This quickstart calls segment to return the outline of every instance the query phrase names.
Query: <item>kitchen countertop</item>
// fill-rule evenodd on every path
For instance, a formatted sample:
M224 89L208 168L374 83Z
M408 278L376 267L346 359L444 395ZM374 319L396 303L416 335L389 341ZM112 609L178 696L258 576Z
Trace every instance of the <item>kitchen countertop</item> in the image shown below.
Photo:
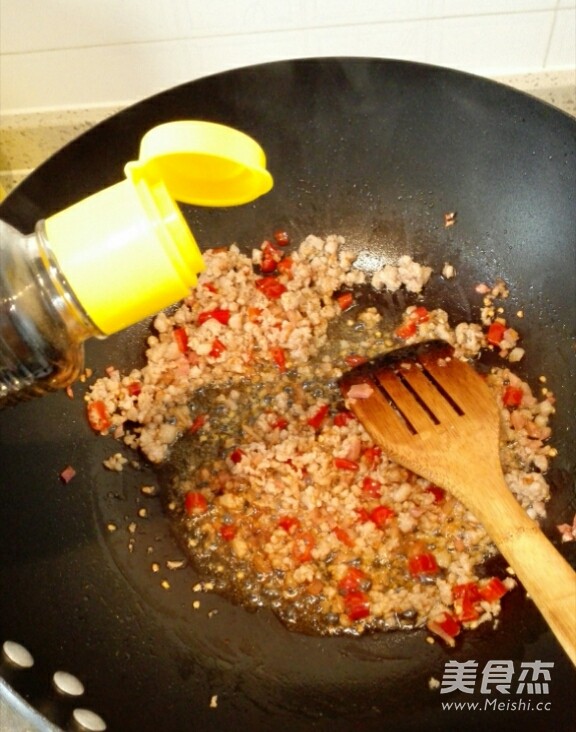
M2 189L7 193L11 190L37 166L64 145L102 120L121 110L123 106L107 106L81 109L48 110L24 114L0 114L0 198ZM503 83L530 94L576 117L576 69L495 77L494 80Z

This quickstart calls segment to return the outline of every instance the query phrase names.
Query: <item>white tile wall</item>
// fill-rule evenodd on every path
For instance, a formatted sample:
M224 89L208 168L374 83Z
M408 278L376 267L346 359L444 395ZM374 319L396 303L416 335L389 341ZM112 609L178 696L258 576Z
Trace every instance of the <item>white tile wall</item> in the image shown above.
M4 113L49 108L123 104L137 100L168 87L215 72L249 64L305 56L350 55L390 57L435 63L489 76L576 68L576 0L0 0L0 110Z

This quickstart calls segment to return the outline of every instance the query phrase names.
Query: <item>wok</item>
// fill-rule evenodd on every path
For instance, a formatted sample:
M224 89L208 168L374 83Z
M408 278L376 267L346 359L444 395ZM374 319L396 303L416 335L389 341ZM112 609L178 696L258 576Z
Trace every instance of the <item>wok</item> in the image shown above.
M91 433L84 416L80 386L72 400L61 392L5 410L0 416L0 639L21 642L36 658L32 670L15 670L3 658L0 671L6 682L36 710L67 730L73 707L91 708L105 720L109 730L356 730L403 730L549 729L573 719L574 671L535 609L520 591L506 596L500 624L463 635L454 651L426 643L424 631L346 638L315 638L287 631L268 611L249 612L215 595L200 596L201 608L193 610L194 570L164 571L165 561L182 558L157 499L142 497L138 487L158 480L150 466L117 474L103 470L101 462L121 446ZM273 63L231 71L179 86L132 106L81 135L36 170L1 204L0 217L26 232L35 222L122 178L124 162L137 157L140 138L153 125L179 118L205 119L232 125L254 136L265 149L276 186L270 194L248 206L224 210L181 207L202 247L238 242L246 248L256 245L278 225L287 229L295 242L309 234L342 233L350 246L383 261L405 252L440 271L445 260L454 264L459 276L449 284L436 277L426 292L427 305L445 307L455 321L478 316L473 284L503 277L512 291L505 308L511 323L521 331L528 354L518 371L535 386L542 373L558 398L554 442L560 451L550 475L554 492L544 530L559 544L554 524L569 520L575 511L574 476L576 461L574 429L576 290L576 120L526 95L472 75L424 65L377 59L313 59ZM143 363L143 343L150 323L142 323L116 336L87 344L87 364L99 374L110 363L126 368ZM441 694L428 688L431 676L441 680L446 660L478 662L475 693ZM552 663L548 693L518 694L517 684L523 660ZM515 677L509 694L480 690L481 671L493 660L512 661ZM77 701L55 693L50 680L57 669L73 673L84 683L85 694ZM442 709L442 701L476 701L484 710L475 712ZM78 471L75 480L63 486L58 473L69 463ZM442 214L457 211L457 224L445 229ZM574 543L559 548L574 563ZM532 708L513 708L509 703L531 700ZM138 518L138 509L146 506L148 519ZM151 573L151 562L161 565L161 573Z

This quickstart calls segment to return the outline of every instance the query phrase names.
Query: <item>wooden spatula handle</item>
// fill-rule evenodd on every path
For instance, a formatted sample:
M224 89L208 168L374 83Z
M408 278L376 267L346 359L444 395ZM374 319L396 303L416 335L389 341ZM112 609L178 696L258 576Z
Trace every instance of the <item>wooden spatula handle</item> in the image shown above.
M542 532L537 524L529 518L513 496L507 491L499 491L497 504L487 505L485 510L475 506L477 516L515 573L571 660L576 666L576 573Z

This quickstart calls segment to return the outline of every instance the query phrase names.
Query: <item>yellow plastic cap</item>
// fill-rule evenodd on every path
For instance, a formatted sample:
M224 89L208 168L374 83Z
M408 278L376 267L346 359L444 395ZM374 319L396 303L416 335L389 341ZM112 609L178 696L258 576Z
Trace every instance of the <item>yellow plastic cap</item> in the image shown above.
M191 204L214 207L225 207L245 204L269 192L273 185L273 178L266 168L265 153L258 143L246 134L221 124L196 121L175 121L157 126L145 134L141 143L138 163L128 165L141 167L156 166L170 193L175 200Z
M221 125L205 122L180 121L161 125L148 132L142 140L139 160L125 165L126 179L83 200L47 219L45 223L45 232L60 269L78 300L92 321L103 334L113 333L161 310L188 295L204 265L200 250L175 200L207 206L230 206L248 202L269 191L272 186L272 178L266 169L264 152L256 142L243 133Z

